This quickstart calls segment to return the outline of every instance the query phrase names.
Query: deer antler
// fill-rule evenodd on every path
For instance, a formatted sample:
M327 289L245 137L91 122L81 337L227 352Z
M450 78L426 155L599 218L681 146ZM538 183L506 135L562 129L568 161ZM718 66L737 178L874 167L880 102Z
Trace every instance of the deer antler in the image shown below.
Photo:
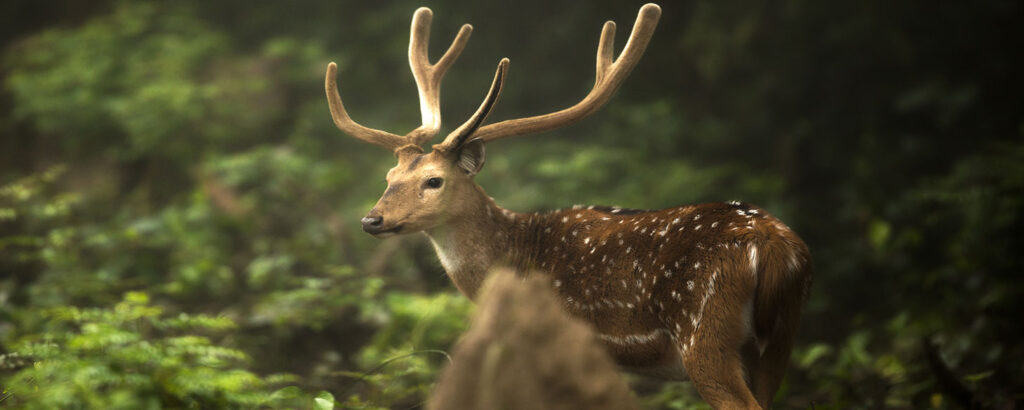
M394 151L405 144L406 138L380 130L368 128L357 123L349 116L341 100L336 84L336 77L337 65L333 62L328 64L325 80L325 89L333 121L339 130L356 138Z
M410 143L418 145L438 134L441 125L440 96L441 82L448 69L462 52L472 31L472 25L464 24L448 49L436 64L430 64L428 54L429 32L432 19L432 12L429 8L421 7L415 12L410 32L409 61L419 92L422 125L409 133Z
M422 125L410 132L404 137L384 131L362 126L351 119L344 107L336 83L337 65L333 62L328 65L325 80L325 89L332 117L338 129L363 141L382 146L395 152L410 146L417 147L438 133L441 124L440 101L441 81L447 70L458 57L464 48L472 31L472 25L464 24L448 49L436 64L431 64L428 55L429 31L432 19L432 10L422 6L414 14L410 30L409 63L418 88L422 121Z
M603 28L597 51L595 83L591 91L576 105L556 112L532 117L508 120L485 126L478 129L473 137L491 141L506 137L546 131L570 125L584 118L604 105L638 62L649 42L660 17L661 9L656 4L648 3L641 8L631 34L621 54L613 61L615 25L612 21L606 22Z
M446 150L450 150L460 147L482 124L487 118L498 99L505 80L509 62L509 58L503 58L499 63L491 86L484 100L476 112L463 124L449 134L441 144L434 145L433 149Z

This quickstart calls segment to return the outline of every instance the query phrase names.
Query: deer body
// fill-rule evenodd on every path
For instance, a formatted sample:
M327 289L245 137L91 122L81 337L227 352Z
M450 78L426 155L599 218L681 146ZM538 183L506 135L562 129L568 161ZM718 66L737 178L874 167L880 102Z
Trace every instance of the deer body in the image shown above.
M799 314L770 306L759 307L760 317L755 318L755 300L772 301L777 298L772 293L787 292L802 302L810 285L809 251L787 226L756 207L737 202L704 204L650 211L590 206L540 213L514 213L502 208L480 191L478 212L465 225L445 225L426 232L455 286L472 300L487 273L494 266L511 266L520 272L540 272L549 276L567 311L592 323L613 357L623 366L675 378L686 377L679 360L699 341L700 324L703 320L733 322L739 344L750 343L760 356L775 335L777 324ZM713 301L716 294L726 302Z
M612 357L624 368L675 379L691 379L704 399L717 408L769 408L787 364L802 307L808 295L812 274L808 249L788 227L759 208L736 202L693 205L654 211L642 211L603 207L581 207L545 213L515 213L499 207L472 179L484 167L484 143L495 139L556 128L577 121L603 105L639 59L655 27L661 9L650 4L643 7L623 52L613 60L614 23L605 24L597 51L597 76L593 90L577 105L554 113L482 126L504 84L508 60L500 62L491 88L478 111L427 154L418 146L437 132L440 126L439 93L441 77L464 46L471 29L466 24L438 64L430 64L425 52L431 12L423 7L414 14L409 62L420 90L423 125L403 137L359 125L348 117L337 91L334 64L329 65L325 86L333 117L340 130L394 151L399 163L387 173L388 189L362 222L364 230L380 238L398 234L425 232L454 284L466 296L474 300L487 272L499 265L548 276L566 311L591 323Z

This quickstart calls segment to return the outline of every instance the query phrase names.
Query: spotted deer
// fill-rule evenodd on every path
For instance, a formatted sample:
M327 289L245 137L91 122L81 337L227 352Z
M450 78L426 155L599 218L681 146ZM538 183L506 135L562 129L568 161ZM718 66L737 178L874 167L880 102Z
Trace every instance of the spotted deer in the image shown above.
M426 233L454 285L471 300L476 296L486 274L492 267L504 266L548 276L566 311L592 324L611 356L625 369L693 382L701 396L716 408L769 408L786 368L802 308L808 296L812 273L808 248L786 225L756 206L738 202L698 204L654 211L592 206L581 206L543 213L516 213L498 206L473 179L484 165L485 143L507 137L553 130L579 121L603 106L637 63L650 40L660 15L657 4L643 5L623 51L615 58L613 50L615 23L606 21L598 43L595 82L590 92L577 104L557 112L483 125L504 86L510 60L501 59L485 100L471 117L427 153L420 146L439 132L441 79L465 46L473 27L464 25L440 60L431 64L427 51L432 12L426 8L417 9L412 20L409 53L410 66L419 91L422 125L403 136L362 126L351 119L343 106L336 83L337 65L329 63L324 84L332 118L342 132L393 151L398 164L387 173L387 189L362 221L363 230L379 238L418 232Z

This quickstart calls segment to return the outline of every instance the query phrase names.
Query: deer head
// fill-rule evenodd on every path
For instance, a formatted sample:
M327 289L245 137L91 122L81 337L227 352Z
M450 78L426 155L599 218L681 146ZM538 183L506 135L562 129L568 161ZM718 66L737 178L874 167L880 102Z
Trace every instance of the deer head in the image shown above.
M485 162L484 143L506 137L541 132L573 124L594 112L606 103L639 60L649 42L660 15L660 7L651 3L641 8L629 39L618 58L613 58L615 22L605 22L599 42L596 59L596 77L592 90L574 106L552 113L526 118L514 119L482 126L500 96L510 61L506 58L499 62L491 87L477 111L427 154L420 146L439 132L441 123L440 102L441 79L464 48L472 30L469 24L464 25L449 48L435 65L430 63L427 53L432 12L424 6L415 12L412 20L409 51L410 66L419 91L422 125L403 136L362 126L351 119L344 108L336 84L337 66L333 62L328 65L325 82L325 89L333 120L341 131L359 139L392 150L399 163L387 173L388 187L378 202L362 220L363 230L378 237L429 230L471 211L475 196L471 194L479 190L473 179Z

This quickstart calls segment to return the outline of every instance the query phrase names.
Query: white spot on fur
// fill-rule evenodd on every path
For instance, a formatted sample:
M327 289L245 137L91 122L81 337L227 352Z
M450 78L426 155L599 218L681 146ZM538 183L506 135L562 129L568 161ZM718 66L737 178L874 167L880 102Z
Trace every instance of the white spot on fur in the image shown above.
M702 319L703 312L707 302L715 292L716 279L719 271L716 269L711 276L705 293L702 298L700 306L697 315L692 317L691 319L694 329L691 335L691 346L692 344L692 336L697 333L697 330Z
M756 245L751 244L749 247L749 259L752 271L751 274L757 274L758 252Z
M598 337L603 340L619 345L633 345L650 343L656 340L661 334L670 335L670 332L664 329L659 328L649 333L643 334L633 334L622 336L618 336L603 334L599 334Z

